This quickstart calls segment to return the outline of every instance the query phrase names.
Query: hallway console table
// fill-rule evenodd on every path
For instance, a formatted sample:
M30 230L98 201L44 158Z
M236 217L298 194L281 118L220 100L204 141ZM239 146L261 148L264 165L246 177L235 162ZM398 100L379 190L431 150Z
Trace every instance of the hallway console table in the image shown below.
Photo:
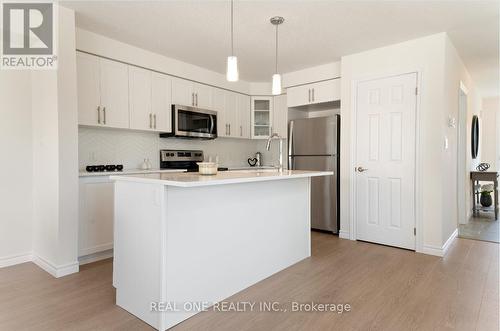
M498 213L499 209L498 202L498 179L499 175L498 172L487 172L471 171L470 174L472 193L473 191L472 199L473 201L472 206L473 216L481 210L486 210L479 206L479 198L480 192L476 190L478 185L479 181L488 181L493 182L494 186L494 203L493 207L495 216L495 220L498 220Z

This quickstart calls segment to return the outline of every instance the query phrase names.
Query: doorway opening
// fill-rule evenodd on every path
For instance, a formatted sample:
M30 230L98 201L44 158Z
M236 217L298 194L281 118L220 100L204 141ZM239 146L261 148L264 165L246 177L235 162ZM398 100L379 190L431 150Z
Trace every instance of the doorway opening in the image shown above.
M500 221L496 220L492 213L487 211L483 211L481 207L476 212L469 215L472 205L481 206L480 196L480 191L487 190L487 185L491 183L478 181L471 182L471 172L476 170L474 165L468 167L467 163L468 143L468 136L471 134L467 126L468 100L468 93L466 88L461 82L459 93L458 126L457 135L457 182L458 236L463 238L486 241L499 242L499 237L500 229L499 225ZM479 158L472 164L478 164L481 162ZM478 125L479 131L479 136L481 136L481 129ZM485 142L480 142L480 146ZM479 152L478 158L481 157Z

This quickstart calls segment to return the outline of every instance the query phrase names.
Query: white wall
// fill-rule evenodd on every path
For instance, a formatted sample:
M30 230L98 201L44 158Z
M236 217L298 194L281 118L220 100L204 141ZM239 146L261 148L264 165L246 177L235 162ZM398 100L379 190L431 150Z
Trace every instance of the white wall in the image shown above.
M59 249L58 264L62 265L76 261L78 254L77 240L78 235L78 121L76 75L76 64L75 15L73 11L62 7L59 11L59 35L59 57L57 90L58 101L59 163Z
M349 224L351 203L350 199L351 139L351 115L353 111L351 87L354 81L411 72L421 72L418 78L420 86L418 115L420 124L418 153L420 158L421 193L419 197L421 201L420 214L422 225L419 229L422 239L421 246L430 252L441 249L443 245L443 192L448 190L448 186L443 186L442 178L443 172L444 139L446 128L446 117L449 110L445 110L447 99L451 96L443 97L445 85L445 50L448 36L442 33L343 57L341 69L342 85L342 92L341 119L342 123L341 174L341 230L347 233L351 230Z
M456 127L455 128L445 125L444 130L444 135L449 139L449 148L443 152L441 167L442 176L440 181L443 188L442 197L442 239L443 243L450 237L457 227L458 221L458 180L461 180L464 185L466 193L466 200L461 203L465 205L465 215L467 220L470 216L471 200L469 170L474 170L480 158L480 156L474 161L471 156L471 138L470 131L473 115L478 115L481 108L481 99L475 85L457 51L449 38L445 37L445 64L444 71L445 83L443 96L445 103L441 117L442 123L447 123L449 117L459 120L459 96L460 86L462 83L467 91L467 121L466 128L467 140L466 144L467 148L466 155L466 175L462 178L458 178L458 131Z
M78 204L77 139L76 72L75 34L74 12L61 6L58 11L58 70L32 71L33 158L33 251L35 262L57 277L69 272L78 271L77 254Z
M489 163L491 166L490 171L500 171L500 97L490 97L482 100L482 110L480 114L481 123L480 132L481 136L480 140L481 152L481 162Z
M2 152L0 156L1 169L0 174L0 236L0 267L28 260L32 249L32 164L33 156L31 114L31 80L30 71L5 70L0 73L0 148Z

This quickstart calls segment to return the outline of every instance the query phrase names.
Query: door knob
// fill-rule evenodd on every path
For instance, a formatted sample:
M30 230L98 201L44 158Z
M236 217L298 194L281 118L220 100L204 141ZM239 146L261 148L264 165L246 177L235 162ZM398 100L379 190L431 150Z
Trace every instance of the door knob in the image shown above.
M367 169L362 167L358 167L357 170L359 172L363 172L369 170Z

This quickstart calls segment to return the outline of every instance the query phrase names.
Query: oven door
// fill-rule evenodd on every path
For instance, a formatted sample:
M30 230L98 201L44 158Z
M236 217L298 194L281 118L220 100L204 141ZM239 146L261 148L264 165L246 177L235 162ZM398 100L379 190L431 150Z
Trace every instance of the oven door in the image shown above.
M209 139L213 139L217 137L217 111L208 110L185 106L177 105L173 105L173 115L175 132L175 136L184 137L188 137Z

